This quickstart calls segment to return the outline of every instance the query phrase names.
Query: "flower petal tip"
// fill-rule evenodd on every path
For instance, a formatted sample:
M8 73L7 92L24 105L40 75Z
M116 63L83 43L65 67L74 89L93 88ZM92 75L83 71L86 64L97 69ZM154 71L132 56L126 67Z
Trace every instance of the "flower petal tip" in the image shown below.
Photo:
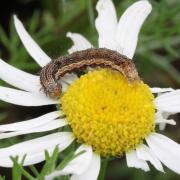
M67 32L66 35L66 37L71 38L72 34L71 32Z
M14 16L13 15L14 19L15 28L19 37L24 45L30 56L42 67L49 63L51 60L51 59L39 46L32 38L25 28L22 23L15 14Z

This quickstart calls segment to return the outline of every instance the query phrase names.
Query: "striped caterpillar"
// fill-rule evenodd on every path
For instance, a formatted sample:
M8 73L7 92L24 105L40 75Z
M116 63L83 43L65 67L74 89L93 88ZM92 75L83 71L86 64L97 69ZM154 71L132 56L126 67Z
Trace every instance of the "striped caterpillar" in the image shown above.
M42 87L42 88L46 94L48 96L52 98L57 98L60 96L62 88L61 84L59 80L67 73L71 73L76 71L80 71L87 67L94 67L109 68L120 72L131 82L136 81L134 80L139 80L139 77L133 61L124 56L117 52L109 49L103 48L92 48L84 50L75 52L71 54L66 56L62 56L52 61L44 67L43 68L40 73L40 80Z

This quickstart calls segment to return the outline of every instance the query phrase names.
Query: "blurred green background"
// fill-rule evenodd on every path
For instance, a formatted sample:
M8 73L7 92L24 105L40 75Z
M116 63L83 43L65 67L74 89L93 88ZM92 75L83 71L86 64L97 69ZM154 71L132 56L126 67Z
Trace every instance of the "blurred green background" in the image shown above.
M16 0L8 1L2 0L0 8L0 57L8 63L28 72L37 74L40 70L37 64L33 61L24 48L16 33L12 19L12 14L17 14L24 24L27 30L49 56L53 58L66 54L72 43L70 39L66 38L66 33L70 31L80 33L87 37L91 43L97 46L97 33L94 24L94 20L97 15L95 8L97 0ZM180 88L180 4L180 0L152 0L153 10L144 25L140 33L137 49L134 59L142 79L151 86L167 87ZM175 180L180 178L180 176L170 171L165 168L167 172L165 174L158 172L152 167L152 171L147 173L139 170L128 168L124 159L118 159L110 162L107 170L106 179L111 180L127 179L132 180L148 179L163 180ZM50 112L54 107L26 108L0 102L0 123L7 123L19 121L39 116L46 112ZM177 126L167 126L166 133L169 137L180 143L180 124L178 121L180 117L177 115L173 117L177 120ZM119 18L124 10L135 1L131 0L114 0ZM0 141L0 148L23 140L38 136L34 134L17 138L13 138ZM12 179L11 170L4 168L0 168L0 176L6 176L6 179ZM1 81L1 85L10 86ZM39 172L42 165L37 166Z

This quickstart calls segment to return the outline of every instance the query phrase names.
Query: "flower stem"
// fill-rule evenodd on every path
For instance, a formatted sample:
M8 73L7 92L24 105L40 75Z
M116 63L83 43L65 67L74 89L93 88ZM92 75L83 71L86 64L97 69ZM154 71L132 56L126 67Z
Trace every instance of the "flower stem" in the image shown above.
M99 175L98 180L104 180L105 179L106 171L108 163L108 159L102 159L101 164L101 169Z

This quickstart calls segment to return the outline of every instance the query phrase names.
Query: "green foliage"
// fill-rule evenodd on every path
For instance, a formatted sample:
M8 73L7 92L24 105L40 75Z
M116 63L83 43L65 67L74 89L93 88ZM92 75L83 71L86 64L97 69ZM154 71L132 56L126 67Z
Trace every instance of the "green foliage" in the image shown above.
M47 175L56 170L61 170L69 163L75 158L85 152L83 151L80 152L76 154L75 155L74 151L70 152L68 152L63 160L60 160L59 158L59 154L58 147L56 147L53 152L52 155L49 155L48 151L45 151L45 162L43 166L40 171L34 166L33 165L29 166L30 171L26 168L23 167L23 163L26 157L25 155L21 163L18 163L18 157L14 158L15 157L11 157L12 162L13 160L12 176L12 180L21 180L23 177L28 180L44 180L46 175ZM63 177L58 177L58 179L69 179L68 176L61 176ZM0 175L0 180L3 180L4 177L1 177ZM55 179L57 179L56 177Z

